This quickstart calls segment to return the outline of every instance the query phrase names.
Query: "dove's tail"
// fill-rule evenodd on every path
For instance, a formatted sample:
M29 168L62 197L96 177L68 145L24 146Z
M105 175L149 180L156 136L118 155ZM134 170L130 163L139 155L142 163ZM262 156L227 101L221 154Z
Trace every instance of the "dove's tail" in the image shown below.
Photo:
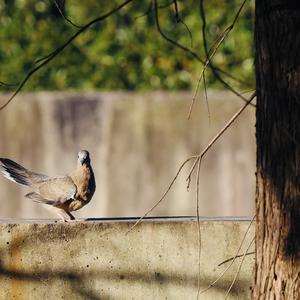
M4 158L0 158L0 173L2 173L4 177L5 177L10 180L19 184L30 186L33 184L41 182L48 179L49 177L45 175L33 172L28 170L22 166L13 161L9 159Z
M9 159L4 158L0 158L0 171L3 175L5 177L10 180L19 184L25 185L27 186L31 184L30 175L31 172L29 171L25 168L20 165Z

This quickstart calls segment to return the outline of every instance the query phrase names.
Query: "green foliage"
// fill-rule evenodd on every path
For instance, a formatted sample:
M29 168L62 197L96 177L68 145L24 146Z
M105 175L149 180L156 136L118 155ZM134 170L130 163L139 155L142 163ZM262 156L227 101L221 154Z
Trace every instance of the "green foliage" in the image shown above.
M104 21L96 24L78 37L52 62L33 76L25 86L24 90L51 90L74 89L86 90L95 89L108 90L123 89L136 90L163 89L176 90L194 88L201 73L202 64L161 37L156 28L153 11L149 10L151 1L139 0L133 2L116 14ZM34 65L36 60L46 55L62 44L78 30L64 19L59 12L54 1L20 0L0 0L0 81L11 83L19 83ZM213 63L245 83L241 84L223 75L230 84L243 89L254 87L252 38L253 32L253 7L248 3L236 25L215 56ZM198 1L178 1L180 16L192 34L192 41L186 27L181 23L176 22L174 4L166 6L170 2L160 1L159 17L161 28L167 36L187 47L192 49L204 60L204 55L201 29L202 25ZM237 0L223 1L212 0L204 2L207 21L207 39L209 47L213 45L215 40L232 21L241 3ZM104 14L122 1L97 1L87 0L81 1L65 1L64 12L76 25L83 25L94 18ZM222 87L208 70L206 79L210 87ZM10 90L14 87L4 86L1 90Z

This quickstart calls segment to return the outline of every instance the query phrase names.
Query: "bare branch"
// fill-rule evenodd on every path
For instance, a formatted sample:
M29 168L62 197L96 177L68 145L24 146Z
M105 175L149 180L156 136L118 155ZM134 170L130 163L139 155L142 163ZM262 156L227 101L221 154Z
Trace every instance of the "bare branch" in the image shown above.
M186 52L191 56L198 60L199 61L203 64L204 64L204 62L195 52L184 46L173 40L166 35L162 30L160 26L158 14L158 7L157 0L153 0L154 12L156 26L158 31L163 38L170 43Z
M197 82L196 88L190 107L188 117L188 119L190 119L192 110L197 96L201 81L203 77L207 67L212 59L216 53L218 49L224 40L227 36L229 32L228 29L225 29L225 30L221 36L216 40L215 44L214 44L209 52L210 53L206 60L204 64L199 78Z
M190 106L188 117L189 120L191 115L191 114L199 88L200 84L207 67L210 63L215 55L217 51L223 42L227 37L233 28L240 15L241 12L247 0L244 0L237 13L232 23L227 27L225 29L221 34L216 40L213 45L208 52L206 47L205 49L206 55L207 57L202 69L202 71L198 80L197 83L196 89ZM240 94L238 96L246 102L247 100ZM207 45L206 42L203 44ZM203 4L201 7L203 8ZM203 11L203 15L205 15L204 13ZM205 24L205 22L202 23Z
M55 0L54 1L55 5L57 8L62 17L69 23L73 26L77 28L81 28L82 26L77 25L69 19L63 11L63 10L60 6L58 2ZM65 1L62 2L65 3Z
M232 282L229 288L228 289L224 299L226 300L229 295L230 292L234 284L235 283L240 271L242 266L247 253L255 239L255 237L253 237L253 238L249 244L245 252L239 265L238 269Z
M214 65L212 61L209 61L208 67L209 66L213 73L213 74L218 81L223 84L223 86L239 97L244 101L246 102L244 96L243 98L242 94L237 91L223 79L221 75L219 74L220 70ZM202 33L204 50L206 55L206 59L208 59L209 55L208 44L207 46L206 29L206 20L204 7L203 0L200 0L200 14L202 21ZM240 7L231 25L234 26L240 14L245 3L245 0ZM240 80L236 80L235 77L230 77L243 84L247 84L245 82ZM255 105L251 103L250 105L255 107ZM224 74L229 77L228 74Z
M187 185L187 189L189 189L192 174L196 165L198 164L198 167L200 162L204 156L213 145L224 133L231 125L240 115L256 96L256 92L254 92L244 105L244 106L240 108L240 109L226 124L221 130L211 141L200 154L188 158L182 163L177 172L175 176L171 182L169 186L161 198L146 212L143 216L138 219L134 225L130 227L126 234L127 234L136 226L150 213L162 202L167 195L171 189L183 168L186 164L188 162L193 159L195 159L195 160L189 172L187 179L186 179L188 183ZM198 197L197 199L197 204L198 202ZM197 194L198 196L198 191Z
M167 36L162 30L160 26L158 13L158 9L157 0L151 0L153 1L155 20L156 26L158 31L163 38L174 46L184 51L189 55L203 64L206 62L202 59L200 57L197 53L182 45ZM243 83L241 81L225 71L219 68L215 67L215 70L225 75L238 82ZM233 88L229 89L237 95L239 95L239 93L235 91L234 90Z
M200 293L200 288L201 262L201 245L202 247L201 238L201 234L200 217L199 198L199 191L200 175L201 165L202 159L200 159L198 163L197 173L196 178L197 176L196 187L196 204L197 218L198 238L198 263L197 290L197 299L199 299Z
M220 280L233 264L236 259L237 258L247 236L249 231L250 231L251 226L253 223L256 215L254 215L252 219L247 228L242 240L236 252L236 254L229 265L227 267L218 277L217 279L212 282L209 286L201 291L200 290L200 294L201 294L207 291L211 288ZM247 249L244 254L248 252L248 249ZM251 241L251 243L250 246L252 243Z
M190 37L191 44L191 48L193 48L193 39L192 34L189 28L186 24L181 18L178 22L184 25L188 32Z
M206 103L208 116L209 126L211 126L211 117L209 105L207 92L206 77L205 73L204 72L203 79L204 91L205 101Z
M191 48L193 48L193 39L192 34L189 28L179 15L179 11L178 7L177 0L174 0L174 4L175 14L176 22L178 23L182 23L186 28L189 34L191 43Z
M15 83L6 83L2 81L0 81L0 86L11 87L19 85Z
M214 144L224 133L231 125L241 114L245 109L251 102L256 96L256 92L254 92L247 101L233 116L226 124L218 133L209 143L205 148L198 156L191 168L191 169L187 178L188 183L188 187L191 180L191 176L195 168L195 167L199 161L208 151Z
M30 70L9 99L1 106L0 107L0 111L4 109L16 96L21 90L26 83L31 77L34 74L40 69L46 65L50 62L59 54L81 34L89 28L96 23L104 20L117 12L121 9L128 4L134 0L127 0L107 13L94 19L83 26L74 34L63 44L55 50L43 58L39 60L39 63L35 67Z
M144 17L151 13L154 10L153 7L152 1L150 1L149 6L146 12L143 14L136 17L134 18L136 19L140 19L138 18ZM158 6L159 10L160 9L166 8L172 5L173 4L173 0L165 4Z
M169 186L163 195L148 211L134 223L134 225L130 227L130 229L125 233L127 234L135 228L142 220L158 206L165 198L171 189L179 175L183 168L189 161L197 158L197 156L191 156L184 161L179 168L175 176L171 182Z
M245 254L240 254L242 255L238 255L234 257L232 257L228 259L227 259L224 261L218 264L218 266L220 266L229 262L237 258L243 257L244 255ZM255 254L254 250L253 252L247 252L245 255L248 256L246 255L251 255Z
M169 186L163 195L145 214L136 221L134 225L130 227L126 234L128 234L135 227L150 213L163 201L171 189L183 168L186 164L188 162L191 160L195 159L195 160L189 172L189 174L187 178L188 183L187 188L189 188L189 185L191 180L191 176L193 172L196 165L197 165L207 152L213 145L224 133L230 126L240 115L256 96L256 92L254 92L244 105L227 123L221 130L212 140L199 155L189 157L182 163L177 172L175 176L171 182Z

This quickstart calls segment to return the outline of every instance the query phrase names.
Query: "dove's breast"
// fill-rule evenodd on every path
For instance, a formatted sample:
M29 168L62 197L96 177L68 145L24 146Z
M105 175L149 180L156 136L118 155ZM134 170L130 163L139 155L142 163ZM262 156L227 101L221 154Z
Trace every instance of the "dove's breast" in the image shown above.
M76 210L89 203L95 191L96 187L95 180L92 168L90 166L84 165L82 166L81 166L77 169L75 174L71 176L77 188L77 191L75 195L74 199L69 205L70 211Z

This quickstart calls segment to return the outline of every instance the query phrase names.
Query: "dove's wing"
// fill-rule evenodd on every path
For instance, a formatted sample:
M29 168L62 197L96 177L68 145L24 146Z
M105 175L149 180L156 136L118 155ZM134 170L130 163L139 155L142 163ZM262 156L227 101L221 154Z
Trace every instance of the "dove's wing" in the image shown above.
M67 201L74 198L77 192L77 188L73 181L68 175L64 177L50 178L39 182L32 186L36 193L30 193L25 196L39 202L50 204L55 206L63 204Z

